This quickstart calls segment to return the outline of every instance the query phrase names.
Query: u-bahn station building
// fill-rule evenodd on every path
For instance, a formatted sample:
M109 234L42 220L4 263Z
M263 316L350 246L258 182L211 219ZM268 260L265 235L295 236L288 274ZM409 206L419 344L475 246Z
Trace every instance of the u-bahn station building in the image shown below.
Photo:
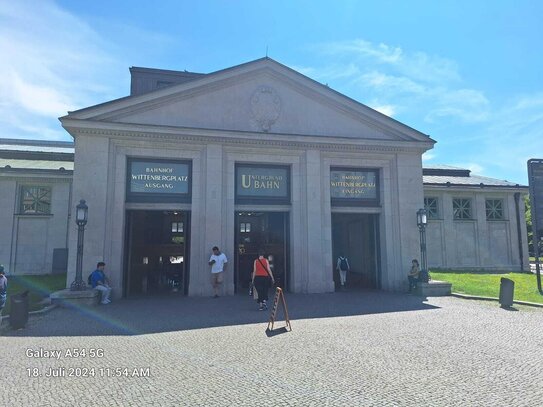
M130 96L69 113L59 119L75 143L0 141L0 261L12 275L67 272L67 287L75 278L77 243L75 207L82 198L89 207L83 247L83 276L84 280L99 261L105 261L116 297L175 292L192 296L211 295L209 258L214 245L229 257L222 294L245 293L258 250L262 248L273 263L274 274L287 291L299 293L333 292L337 284L336 260L340 253L350 258L349 285L395 291L407 289L406 275L412 259L421 257L416 213L422 206L428 210L427 243L428 263L431 268L524 270L529 267L523 196L528 192L525 186L471 174L469 170L443 166L422 167L422 154L436 143L428 136L339 93L271 59L265 58L208 74L131 67Z

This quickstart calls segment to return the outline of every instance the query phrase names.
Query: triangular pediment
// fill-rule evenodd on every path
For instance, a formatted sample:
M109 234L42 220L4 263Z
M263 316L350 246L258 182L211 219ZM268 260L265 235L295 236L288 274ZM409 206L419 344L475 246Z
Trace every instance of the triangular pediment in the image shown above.
M252 62L199 77L187 82L137 96L132 96L74 112L63 118L126 124L175 127L246 132L264 132L268 133L397 141L432 141L429 137L341 94L291 69L268 58L264 58Z

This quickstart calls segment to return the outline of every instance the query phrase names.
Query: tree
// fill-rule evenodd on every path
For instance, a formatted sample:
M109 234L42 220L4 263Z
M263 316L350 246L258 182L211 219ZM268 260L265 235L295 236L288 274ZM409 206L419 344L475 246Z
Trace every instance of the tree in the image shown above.
M530 197L529 195L525 195L524 201L525 205L525 217L527 228L528 240L528 244L529 256L534 258L535 254L533 243L533 230L532 226L531 205Z

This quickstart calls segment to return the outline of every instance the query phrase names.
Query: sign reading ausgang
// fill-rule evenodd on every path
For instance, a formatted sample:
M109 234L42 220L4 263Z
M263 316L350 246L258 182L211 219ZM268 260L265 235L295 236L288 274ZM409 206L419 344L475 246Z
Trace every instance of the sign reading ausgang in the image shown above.
M289 167L268 166L238 165L236 168L236 196L242 198L274 198L289 199Z
M331 198L340 199L352 199L361 200L365 199L374 200L378 199L377 188L377 174L375 170L341 169L332 169L330 175L330 186Z
M189 191L189 172L190 168L188 163L141 161L131 161L129 171L130 193L148 193L187 194Z

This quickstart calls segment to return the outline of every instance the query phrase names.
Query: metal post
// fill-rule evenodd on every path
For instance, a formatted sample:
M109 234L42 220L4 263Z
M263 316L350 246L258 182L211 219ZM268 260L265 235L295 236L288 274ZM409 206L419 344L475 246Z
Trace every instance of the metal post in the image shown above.
M426 237L425 232L427 221L427 213L425 209L419 209L417 212L417 225L419 229L420 237L421 263L420 277L420 281L427 283L429 280L429 275L427 267Z
M541 282L540 261L539 261L541 253L540 252L540 244L541 242L538 235L537 231L533 228L534 231L533 236L533 242L535 254L536 269L536 273L537 285L539 293L543 295L542 285ZM532 226L534 224L533 220L532 222Z
M530 191L531 211L532 221L533 243L536 267L536 277L538 290L541 295L543 295L542 283L541 282L540 260L541 252L540 245L542 237L540 232L543 230L543 224L542 220L543 216L542 210L543 206L539 199L543 199L543 159L530 159L528 162L528 174Z
M84 229L84 225L78 225L78 238L77 249L76 272L76 277L74 283L73 281L70 287L72 291L81 291L86 290L87 286L85 282L83 281L82 276L82 267L83 251Z
M83 252L84 230L87 220L88 212L88 208L84 200L80 200L80 202L76 208L76 222L78 226L77 258L76 263L76 274L75 281L71 283L70 289L73 291L83 291L87 289L87 285L82 278L82 266Z
M427 259L426 244L426 240L425 225L422 225L420 228L421 253L421 267L424 274L426 280L427 272Z

